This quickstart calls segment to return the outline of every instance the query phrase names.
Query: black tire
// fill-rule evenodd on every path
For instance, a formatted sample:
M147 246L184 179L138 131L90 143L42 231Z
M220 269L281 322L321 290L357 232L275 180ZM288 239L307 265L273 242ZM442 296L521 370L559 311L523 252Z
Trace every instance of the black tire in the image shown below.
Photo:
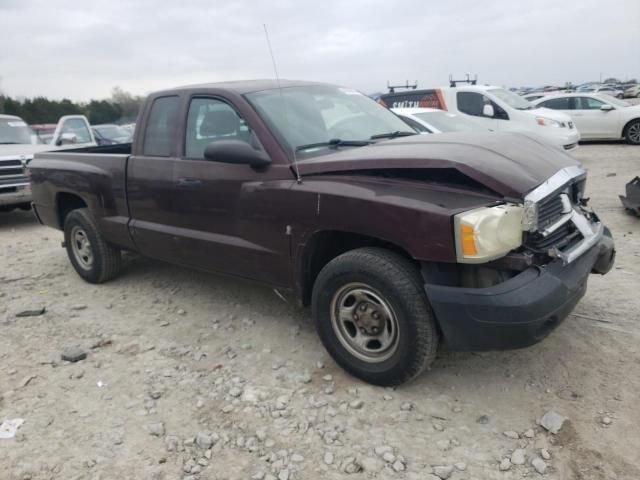
M632 145L640 145L640 119L637 119L630 122L625 128L624 136L627 142Z
M312 296L312 311L317 331L324 346L336 362L349 373L365 381L376 385L387 386L399 385L416 377L435 360L439 341L435 317L424 292L422 278L417 267L399 254L380 248L362 248L337 256L321 270L314 284ZM388 349L388 358L382 356L374 361L364 360L345 347L346 336L336 324L346 324L335 318L343 318L333 312L345 303L339 303L340 292L365 285L389 306L397 325L397 341L393 350ZM354 315L353 327L357 328L358 316ZM360 304L354 304L352 312L357 313Z
M67 215L64 224L64 232L66 249L70 261L77 273L86 281L92 283L103 283L117 276L121 268L121 259L120 250L112 246L105 241L88 209L83 208L74 210ZM80 258L77 236L81 231L88 244L85 251L91 255L91 262L86 258Z

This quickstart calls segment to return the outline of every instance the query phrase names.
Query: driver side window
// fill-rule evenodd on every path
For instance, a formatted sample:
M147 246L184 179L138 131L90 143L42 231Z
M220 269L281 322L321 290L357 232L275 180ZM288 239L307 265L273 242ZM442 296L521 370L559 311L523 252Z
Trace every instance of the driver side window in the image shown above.
M474 92L457 92L456 97L459 111L469 115L488 118L484 116L483 111L484 105L489 105L493 106L494 112L493 118L508 120L509 118L507 112L494 102L484 95Z
M84 120L76 118L72 118L64 121L61 128L61 135L68 134L73 135L75 139L74 143L88 143L92 142L91 133L89 130L87 125Z
M190 103L187 121L185 143L185 157L192 159L204 159L204 149L212 142L223 140L238 140L251 143L252 134L248 126L231 105L221 100L210 98L193 98Z
M574 109L579 110L597 110L601 108L605 103L599 100L589 97L574 97Z

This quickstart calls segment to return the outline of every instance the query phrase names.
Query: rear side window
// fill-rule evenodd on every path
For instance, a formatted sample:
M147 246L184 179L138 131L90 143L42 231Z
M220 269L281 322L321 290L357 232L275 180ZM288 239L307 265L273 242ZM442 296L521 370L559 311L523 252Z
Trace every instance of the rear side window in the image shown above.
M570 110L569 104L570 98L566 97L564 98L557 98L548 100L540 103L539 106L552 109L561 110Z
M161 97L154 100L147 122L144 139L143 151L143 155L167 157L171 155L172 141L177 128L179 100L179 96L170 96L168 97Z

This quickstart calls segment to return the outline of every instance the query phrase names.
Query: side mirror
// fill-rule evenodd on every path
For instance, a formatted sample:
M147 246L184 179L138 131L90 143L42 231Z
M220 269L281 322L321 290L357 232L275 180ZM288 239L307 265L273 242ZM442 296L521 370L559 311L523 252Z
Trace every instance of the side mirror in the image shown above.
M609 104L605 104L600 107L600 110L605 111L605 112L610 111L615 109L615 107Z
M495 114L493 106L488 104L485 104L483 107L483 116L490 117L494 117Z
M272 161L265 152L257 150L247 143L239 140L221 140L212 142L205 148L204 154L204 158L211 161L228 163L233 164L245 164L256 168L267 167Z
M57 146L73 144L77 143L77 138L75 134L71 133L63 133L57 141L56 144Z
M56 145L60 146L61 145L72 145L78 141L78 137L77 137L72 133L63 133L60 137L56 143Z

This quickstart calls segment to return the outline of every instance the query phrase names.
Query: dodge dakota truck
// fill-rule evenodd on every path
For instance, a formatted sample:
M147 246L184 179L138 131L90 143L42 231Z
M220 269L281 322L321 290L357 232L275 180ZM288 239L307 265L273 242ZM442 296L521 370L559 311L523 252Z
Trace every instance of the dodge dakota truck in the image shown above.
M336 362L353 375L376 385L396 385L414 378L433 361L440 343L452 350L481 350L519 348L538 342L566 318L586 291L589 273L605 274L615 261L611 234L587 203L585 195L586 173L577 161L560 149L520 133L474 132L419 135L392 112L355 90L318 83L262 80L189 86L150 94L141 111L132 144L88 148L37 154L29 166L34 212L41 223L64 231L64 245L74 270L89 283L106 282L119 274L123 249L184 266L251 279L298 298L302 305L310 305L319 337Z

